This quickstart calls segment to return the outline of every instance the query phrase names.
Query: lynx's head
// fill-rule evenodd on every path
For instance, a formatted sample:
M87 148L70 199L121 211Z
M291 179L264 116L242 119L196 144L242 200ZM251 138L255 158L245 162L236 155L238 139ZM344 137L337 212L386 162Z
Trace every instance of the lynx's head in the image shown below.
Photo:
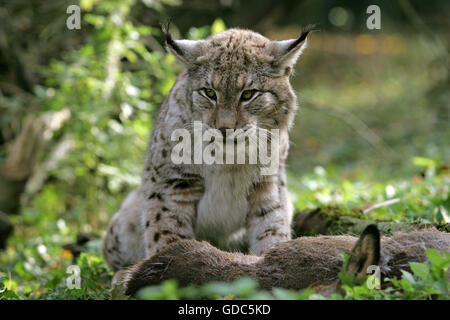
M289 129L293 120L294 113L297 107L295 94L288 79L297 59L306 45L308 33L313 29L307 27L299 38L282 41L272 41L257 33L247 30L231 29L212 36L205 40L173 40L170 35L166 32L167 39L166 43L168 48L186 68L188 80L186 90L186 99L193 118L212 128L221 130L223 134L226 129L241 129L246 130L251 128L274 129Z

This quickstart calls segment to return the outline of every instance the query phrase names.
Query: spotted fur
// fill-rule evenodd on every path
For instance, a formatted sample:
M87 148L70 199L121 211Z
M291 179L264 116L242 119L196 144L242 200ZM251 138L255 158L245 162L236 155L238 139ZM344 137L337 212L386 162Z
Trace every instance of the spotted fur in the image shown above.
M103 253L109 265L116 271L158 252L168 244L183 239L207 240L217 247L228 250L243 249L247 248L257 255L264 253L276 244L291 239L292 206L287 191L284 163L288 153L289 143L288 132L292 124L297 105L296 98L289 81L289 76L296 61L306 44L306 38L310 29L306 29L297 40L272 41L250 30L231 29L204 40L174 40L168 35L166 45L185 67L162 106L153 128L147 150L141 186L130 194L112 220L103 242ZM280 129L279 167L275 175L262 177L259 164L228 165L175 165L170 158L172 149L177 142L171 141L171 134L175 129L184 128L192 131L192 121L201 121L206 127L240 129L248 132L252 129ZM243 90L254 90L258 94L248 102L240 99ZM217 99L213 101L202 94L204 88L212 88L217 94Z

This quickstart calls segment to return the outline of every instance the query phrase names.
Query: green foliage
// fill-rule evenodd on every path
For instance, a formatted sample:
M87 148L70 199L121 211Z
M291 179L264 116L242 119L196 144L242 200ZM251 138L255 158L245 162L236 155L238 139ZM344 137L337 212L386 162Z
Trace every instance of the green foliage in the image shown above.
M354 277L347 277L341 272L339 276L343 283L342 287L345 292L344 299L386 299L390 300L409 299L443 299L450 300L449 289L449 282L447 278L450 264L450 252L445 252L443 256L436 249L430 249L425 251L429 261L425 263L409 262L412 273L402 270L402 275L401 279L394 278L390 279L386 278L385 283L390 285L383 290L370 289L366 284L368 276L359 284L355 281Z
M43 232L46 228L44 225L40 226L42 234L41 236L23 238L15 237L8 250L0 256L0 299L99 299L110 298L109 285L111 278L111 274L101 256L99 240L93 241L89 244L87 253L83 253L76 261L70 252L61 248L62 244L68 242L72 237L68 236L67 226L63 220L58 220L57 226L54 230ZM80 267L81 285L80 289L68 289L65 282L71 275L66 268L72 265L76 265Z
M450 218L448 212L450 201L450 186L446 171L439 173L433 170L424 172L424 177L418 176L413 176L409 179L402 179L386 177L382 182L370 180L361 175L357 181L352 181L342 176L333 168L316 167L312 173L303 175L299 180L297 173L289 172L289 187L293 191L293 199L298 209L322 207L327 208L338 207L345 215L374 220L415 221L438 223L450 223ZM379 203L397 197L400 201L392 205L380 208L363 215L351 210L357 208L361 208L371 203ZM431 163L431 159L426 159Z
M43 111L69 109L72 119L54 135L70 137L74 145L69 154L51 174L55 178L54 183L47 184L28 209L38 212L49 212L56 219L64 215L75 221L88 231L92 228L104 227L108 219L106 212L112 212L119 204L126 192L139 184L143 160L152 117L174 83L177 69L175 60L171 56L158 52L149 51L145 45L144 37L158 35L160 30L145 26L135 26L126 18L134 1L108 1L104 2L86 1L82 5L91 13L82 15L85 23L93 26L94 30L80 49L67 54L59 61L54 61L47 67L43 67L42 74L46 80L46 87L36 87L36 93L41 101ZM123 154L133 155L127 158ZM70 190L77 190L76 195Z
M226 30L226 27L224 21L221 19L219 18L215 20L214 21L211 26L211 34L216 34Z
M275 288L269 292L265 290L259 290L257 282L253 279L249 278L241 278L230 283L216 282L212 282L199 287L190 286L182 288L179 288L175 280L168 280L157 286L153 286L142 289L138 292L137 298L149 300L163 300L186 299L222 299L226 300L239 299L260 299L305 300L314 292L311 288L299 291L288 290L279 288Z
M450 295L448 278L448 272L450 264L450 252L445 252L443 257L438 251L433 249L425 251L430 262L426 263L422 263L410 262L410 266L413 273L412 274L406 271L402 271L402 279L390 279L394 286L401 289L401 293L396 292L392 295L404 299L449 299Z
M69 289L66 284L66 279L72 275L66 272L62 273L58 270L54 272L55 278L47 283L46 287L50 293L44 297L47 299L111 299L109 284L111 275L102 257L98 256L92 256L82 253L76 265L80 267L81 284L79 289L75 288ZM53 291L55 287L60 290Z
M111 213L116 210L127 191L139 184L143 158L153 115L173 85L178 68L173 57L160 52L149 50L145 44L146 37L160 34L160 30L145 26L134 26L128 16L134 0L116 0L112 1L84 1L80 4L88 13L83 13L83 26L93 26L83 45L77 50L65 53L61 59L40 68L46 85L35 86L34 92L41 106L41 113L66 109L70 112L70 120L53 133L53 139L58 142L65 138L71 141L72 149L50 174L52 178L38 194L29 198L20 215L12 218L16 227L16 235L10 242L7 251L0 256L0 274L8 290L2 293L2 298L37 298L60 299L104 298L109 296L107 289L110 278L98 248L91 248L93 256L82 255L78 261L83 275L83 285L81 290L65 289L66 269L72 258L70 254L61 249L62 245L73 240L79 231L98 233L106 228ZM12 274L11 287L9 283L8 271Z

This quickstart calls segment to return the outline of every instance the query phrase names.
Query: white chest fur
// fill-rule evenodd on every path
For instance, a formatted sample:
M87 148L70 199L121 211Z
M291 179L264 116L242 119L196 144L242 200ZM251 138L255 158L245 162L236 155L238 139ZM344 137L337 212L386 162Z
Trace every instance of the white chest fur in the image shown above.
M220 246L226 246L230 238L241 229L245 227L245 221L249 208L248 195L252 185L258 178L259 169L253 166L247 166L243 165L232 169L221 166L204 166L203 173L205 184L205 192L198 205L195 232L198 239L214 240Z

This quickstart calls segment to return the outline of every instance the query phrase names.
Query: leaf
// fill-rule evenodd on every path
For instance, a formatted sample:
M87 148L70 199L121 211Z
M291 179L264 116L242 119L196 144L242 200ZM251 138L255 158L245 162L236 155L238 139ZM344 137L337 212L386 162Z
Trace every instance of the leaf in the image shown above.
M443 217L443 218L446 223L450 223L450 215L447 210L444 206L440 206L440 212Z
M242 277L232 283L232 286L236 293L240 294L242 296L248 296L254 292L257 288L258 287L258 283L253 279L252 278Z
M355 274L351 274L347 275L342 271L340 273L339 271L338 278L341 280L342 284L352 286L356 284L356 276Z
M430 268L428 265L421 263L414 262L410 262L409 264L414 274L423 280L425 280L429 278L430 274Z
M215 19L211 27L211 32L213 35L221 32L226 30L226 27L224 21L220 18L216 18L218 19Z
M448 294L448 283L445 278L440 281L435 281L433 284L434 289L435 289L439 292L444 294Z
M444 266L448 263L446 259L435 249L429 249L425 251L425 252L428 258L432 264L437 266L441 268L446 267Z
M412 159L412 163L417 166L420 166L430 168L434 168L436 165L435 161L431 159L423 157L415 157Z
M296 300L298 294L297 293L293 291L280 288L274 288L272 291L273 294L276 299L285 300Z
M100 1L98 0L81 0L80 2L80 6L83 10L87 11L91 11L96 2Z
M401 271L402 275L402 279L411 284L415 284L416 282L412 274L406 271L402 270Z

